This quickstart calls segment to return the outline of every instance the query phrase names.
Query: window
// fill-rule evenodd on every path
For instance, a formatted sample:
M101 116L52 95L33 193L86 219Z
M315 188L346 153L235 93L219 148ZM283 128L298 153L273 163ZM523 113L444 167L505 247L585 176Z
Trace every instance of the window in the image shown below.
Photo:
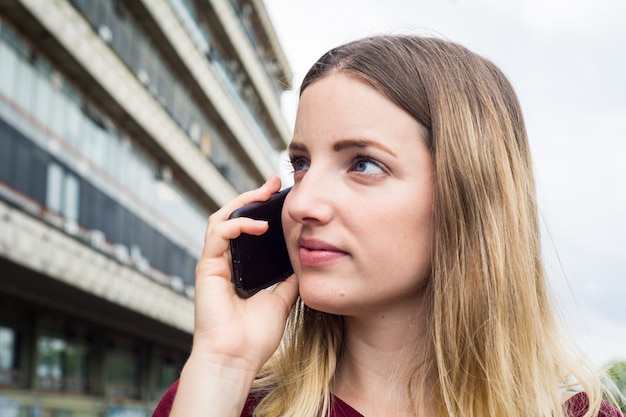
M32 198L40 204L44 206L46 199L46 178L50 157L47 153L37 146L33 146L31 151L32 165L32 178L28 192L31 198Z
M72 104L66 93L62 90L64 83L62 75L55 71L51 76L49 80L52 92L49 104L49 120L47 126L57 135L63 139L67 135L67 126L69 123L69 118L68 109Z
M88 348L86 342L82 340L73 340L68 338L52 336L42 336L38 339L37 348L38 358L36 372L39 388L46 390L63 391L81 393L88 393L88 374L87 370L88 358Z
M86 156L100 168L106 168L106 164L108 157L110 145L108 136L106 130L95 128L88 140L88 145L86 148L87 152Z
M49 209L58 213L71 220L78 221L79 207L79 198L80 184L76 176L68 172L61 166L52 161L48 166L47 178L46 205Z
M64 214L66 218L76 221L78 220L79 196L79 183L76 177L70 174L66 174L64 188L65 186L64 199Z
M58 213L62 213L63 201L62 195L63 191L63 179L64 173L62 167L55 163L50 163L48 168L47 185L47 193L46 204L48 208Z
M64 130L61 131L60 135L72 145L76 149L80 148L81 144L81 136L83 128L83 116L78 104L69 100L64 100L68 105L64 107L67 119L64 124Z
M0 181L8 183L10 179L10 174L12 165L13 153L13 146L14 138L13 130L0 116Z
M31 111L32 116L45 126L50 126L52 117L52 111L51 102L54 91L51 87L50 82L44 75L34 70L32 79L33 101Z
M31 163L32 157L32 149L33 147L30 142L23 140L18 140L14 143L15 147L13 171L13 177L10 183L17 189L26 194L29 192L33 176L32 169L33 167Z
M163 353L157 356L157 394L159 398L165 393L172 383L178 379L183 365L183 361L179 355Z
M11 98L13 97L13 93L17 78L19 73L18 68L18 57L14 50L9 47L4 41L4 39L0 38L0 62L3 62L0 66L0 92Z
M27 112L32 113L33 95L34 97L33 85L35 81L35 72L32 66L24 63L24 61L19 61L16 83L14 91L14 96L15 100L19 106L27 111Z
M140 363L140 356L137 350L133 346L121 344L114 344L108 348L106 355L106 391L107 397L114 398L123 398L140 399L140 374L141 368Z
M0 326L0 385L19 385L19 347L17 331L11 327Z

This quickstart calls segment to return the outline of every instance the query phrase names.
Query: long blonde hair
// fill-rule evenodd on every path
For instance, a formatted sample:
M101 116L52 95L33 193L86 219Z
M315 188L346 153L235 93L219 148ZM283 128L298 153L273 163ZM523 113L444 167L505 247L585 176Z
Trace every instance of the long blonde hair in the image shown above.
M417 353L407 384L415 405L426 396L433 402L438 416L514 416L563 417L559 389L567 377L575 376L589 394L592 406L589 415L597 410L600 399L598 380L593 373L569 358L563 345L543 269L535 189L529 145L520 106L511 85L499 69L489 61L454 43L436 38L405 35L385 35L358 40L329 51L316 62L303 81L300 93L317 80L335 72L347 73L366 81L409 113L429 131L427 141L433 156L435 175L435 227L431 274L428 284L427 320L430 339L429 351ZM254 388L265 395L255 412L257 417L315 417L327 415L330 405L333 376L342 352L342 318L312 310L299 301L291 314L281 348L262 370Z

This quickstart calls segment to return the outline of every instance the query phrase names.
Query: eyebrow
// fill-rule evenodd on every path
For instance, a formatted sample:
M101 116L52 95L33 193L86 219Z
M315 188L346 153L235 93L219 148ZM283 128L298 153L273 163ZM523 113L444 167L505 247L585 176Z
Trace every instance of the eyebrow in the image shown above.
M345 149L354 148L358 148L363 149L369 147L376 148L385 152L395 157L398 156L386 146L379 142L367 139L344 139L338 141L333 144L333 149L336 151L340 151Z
M378 149L389 154L394 157L397 157L396 153L381 143L380 142L367 139L342 139L333 143L332 147L334 151L338 152L347 149L353 148L364 149L370 147ZM303 143L293 142L289 145L289 150L296 151L307 151L307 147Z

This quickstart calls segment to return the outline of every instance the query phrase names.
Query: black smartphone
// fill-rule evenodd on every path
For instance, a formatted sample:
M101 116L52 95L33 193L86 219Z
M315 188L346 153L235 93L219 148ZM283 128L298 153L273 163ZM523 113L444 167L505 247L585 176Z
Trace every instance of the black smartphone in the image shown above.
M236 291L243 298L249 297L259 291L287 278L294 272L290 262L284 238L281 217L282 209L285 198L291 188L287 188L279 192L272 194L268 200L263 202L255 202L242 207L230 214L229 218L244 217L268 221L268 230L263 234L259 236L244 234L230 241L233 280Z

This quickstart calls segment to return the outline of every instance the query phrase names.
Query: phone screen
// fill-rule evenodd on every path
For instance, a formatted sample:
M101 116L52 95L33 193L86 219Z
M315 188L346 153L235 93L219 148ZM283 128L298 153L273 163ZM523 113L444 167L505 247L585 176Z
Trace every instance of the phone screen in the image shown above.
M268 201L251 203L232 212L229 218L244 217L268 221L268 230L263 234L259 236L244 234L230 241L233 277L233 281L237 292L241 297L249 297L259 291L287 278L293 273L284 238L282 226L281 215L284 199L291 188L287 188L271 196Z

